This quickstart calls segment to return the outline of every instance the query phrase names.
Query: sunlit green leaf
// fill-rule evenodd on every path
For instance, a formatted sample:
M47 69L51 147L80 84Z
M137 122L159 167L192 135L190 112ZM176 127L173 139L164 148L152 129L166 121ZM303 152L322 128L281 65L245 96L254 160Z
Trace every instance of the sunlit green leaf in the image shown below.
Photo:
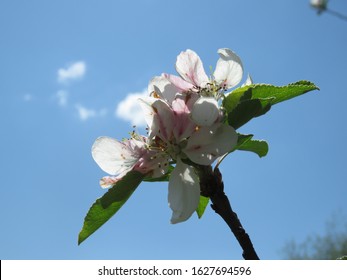
M263 140L256 140L252 139L254 135L250 134L248 135L238 134L238 142L233 151L238 150L247 151L255 153L260 157L265 157L268 152L269 147L268 146L267 142Z
M248 151L256 153L259 157L263 157L267 155L269 147L267 142L263 140L256 140L250 139L252 140L247 141L241 145L237 148L239 150Z
M319 89L316 85L311 82L307 81L297 81L299 82L292 83L285 86L277 86L266 84L254 84L237 88L231 92L224 98L223 103L223 107L229 112L233 110L237 105L240 101L248 99L263 99L272 98L271 105L290 99L308 92L310 91Z
M301 95L310 91L320 89L316 85L308 81L298 81L298 82L290 84L281 87L270 85L256 85L252 90L252 98L273 98L271 105L273 105L290 99Z
M251 86L243 86L245 87L241 87L237 88L231 92L223 99L223 103L222 104L224 108L225 108L227 112L231 112L239 103L241 98L244 96L251 96L247 99L251 99L252 93L252 88L249 87Z
M204 196L200 196L200 199L198 207L196 210L196 212L199 218L201 218L202 217L209 202L209 198Z
M278 86L263 84L254 84L238 88L228 94L223 101L223 105L228 115L228 123L236 129L243 125L253 118L257 117L266 113L270 109L272 105L288 100L313 90L320 89L315 85L308 81L298 81L298 82L286 85L287 86Z
M141 182L145 175L139 172L135 171L129 171L126 175L104 194L101 198L97 199L93 205L90 208L84 220L84 223L82 229L79 234L78 240L78 244L82 243L86 239L91 235L105 223L121 208Z
M235 150L244 143L248 141L253 138L254 135L252 134L245 135L240 133L238 133L238 139L237 144L234 149Z

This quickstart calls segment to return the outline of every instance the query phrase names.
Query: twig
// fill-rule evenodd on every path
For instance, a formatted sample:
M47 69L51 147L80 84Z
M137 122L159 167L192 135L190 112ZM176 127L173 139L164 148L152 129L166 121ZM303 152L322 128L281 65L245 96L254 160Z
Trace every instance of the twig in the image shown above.
M232 209L231 205L228 198L224 192L224 184L222 180L222 176L218 168L215 168L213 171L211 166L200 166L199 171L200 179L201 195L208 197L210 197L212 203L211 207L216 213L220 215L227 224L236 238L240 245L243 250L243 254L242 255L245 260L260 260L254 248L249 236L246 232L241 223L236 213Z
M333 10L327 9L326 8L326 12L331 14L343 20L347 21L347 16L343 14Z

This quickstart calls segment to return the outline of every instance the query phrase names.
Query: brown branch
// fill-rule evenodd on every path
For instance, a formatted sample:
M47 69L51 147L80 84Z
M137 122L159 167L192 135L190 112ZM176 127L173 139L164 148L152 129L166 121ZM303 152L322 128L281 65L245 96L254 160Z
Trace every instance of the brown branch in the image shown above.
M200 179L201 195L208 197L210 197L212 203L211 207L216 213L220 215L227 224L236 238L240 245L243 250L243 254L242 255L245 260L260 260L254 248L249 236L246 232L241 223L236 213L232 209L231 205L228 198L224 192L224 184L222 180L222 176L218 168L215 168L213 171L211 166L199 166L198 170L199 172Z

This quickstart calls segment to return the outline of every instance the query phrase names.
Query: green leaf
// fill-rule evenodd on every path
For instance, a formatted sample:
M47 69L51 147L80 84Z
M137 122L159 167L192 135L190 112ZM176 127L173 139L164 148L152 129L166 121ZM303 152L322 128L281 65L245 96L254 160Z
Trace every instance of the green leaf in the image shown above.
M252 89L252 98L273 98L271 105L273 105L293 98L301 95L310 91L320 89L316 85L308 81L298 81L298 82L290 84L281 87L270 85L255 85Z
M260 157L263 157L267 155L269 147L268 146L267 142L263 140L253 140L253 135L251 134L248 135L238 134L238 142L233 151L238 150L247 151L255 153Z
M254 135L252 134L245 135L243 134L238 133L238 139L236 147L233 149L235 150L240 146L251 139L252 139Z
M247 96L250 97L246 99L251 99L252 93L252 88L249 86L245 86L243 87L239 87L227 94L223 100L222 106L225 108L228 113L232 111L238 105L240 101L243 96Z
M343 256L337 259L338 260L347 260L347 256Z
M200 196L200 199L198 207L196 210L196 212L198 216L199 220L202 217L209 202L209 198L204 196Z
M82 229L79 234L78 240L78 244L80 244L91 235L112 217L124 204L142 181L145 175L139 172L135 171L129 171L126 175L104 194L101 198L97 199L93 205L90 208L84 220L84 223Z
M278 86L263 84L254 84L238 88L228 94L223 101L223 106L228 114L228 123L236 129L243 125L253 118L264 114L269 111L272 105L288 100L313 90L320 89L315 85L308 81L298 81L298 82L286 85L287 86Z
M262 140L251 140L249 141L237 149L239 150L248 151L256 153L259 157L263 157L267 155L269 149L268 144L266 141Z
M233 127L235 129L237 129L245 124L250 120L254 118L262 115L269 111L271 107L271 103L272 99L251 99L243 101L242 101L236 105L236 106L228 115L228 121L229 125Z

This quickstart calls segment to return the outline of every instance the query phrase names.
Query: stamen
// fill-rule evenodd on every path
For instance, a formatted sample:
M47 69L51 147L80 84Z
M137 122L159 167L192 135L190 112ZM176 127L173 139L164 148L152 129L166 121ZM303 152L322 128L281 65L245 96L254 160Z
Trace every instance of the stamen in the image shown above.
M155 91L153 91L151 95L152 95L152 97L159 99L160 99L160 95Z

